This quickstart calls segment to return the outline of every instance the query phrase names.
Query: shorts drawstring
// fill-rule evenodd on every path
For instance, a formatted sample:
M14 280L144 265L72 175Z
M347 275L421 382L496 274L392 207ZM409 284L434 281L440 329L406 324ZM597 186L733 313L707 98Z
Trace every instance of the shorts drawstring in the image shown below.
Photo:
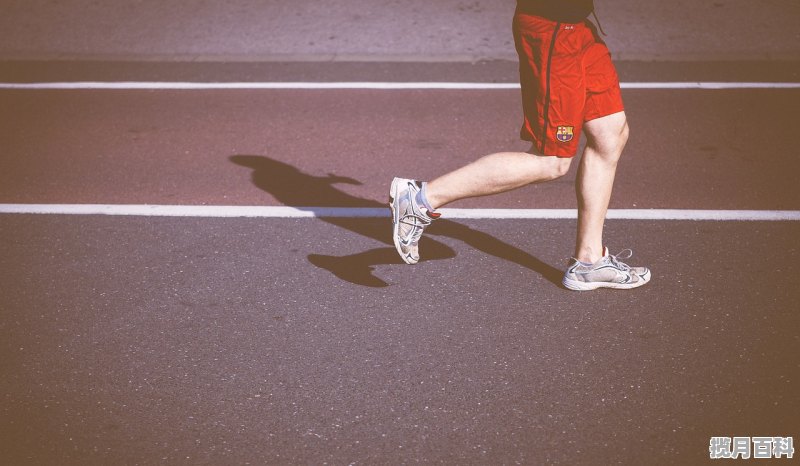
M607 36L607 35L603 29L599 19L596 14L594 10L592 10L592 15L599 29L599 30L603 36Z

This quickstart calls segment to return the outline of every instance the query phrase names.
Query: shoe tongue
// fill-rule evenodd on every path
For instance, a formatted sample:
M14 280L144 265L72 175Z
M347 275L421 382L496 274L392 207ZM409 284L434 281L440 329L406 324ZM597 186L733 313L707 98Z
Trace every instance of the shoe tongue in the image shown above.
M605 257L609 256L609 251L607 247L605 245L603 248L603 257Z

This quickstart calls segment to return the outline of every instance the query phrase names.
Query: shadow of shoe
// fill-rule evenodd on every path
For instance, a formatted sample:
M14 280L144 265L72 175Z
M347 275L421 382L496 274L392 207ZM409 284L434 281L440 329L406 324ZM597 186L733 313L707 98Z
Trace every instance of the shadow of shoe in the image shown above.
M314 254L307 255L309 262L332 273L340 279L354 284L376 288L390 286L387 282L373 275L375 265L382 263L397 263L402 262L393 249L385 248L379 248L348 256L334 256Z
M272 195L282 204L300 209L318 207L385 208L388 216L389 209L386 204L373 200L354 196L335 187L336 184L361 185L358 180L333 174L322 176L309 175L286 163L260 155L234 155L229 158L232 163L251 169L251 178L254 185L263 191ZM322 221L390 246L386 248L378 248L347 256L334 256L310 254L307 259L316 266L327 270L341 279L354 284L373 287L383 287L389 284L373 275L374 267L379 265L403 263L395 251L390 231L391 225L388 219L317 217ZM451 220L441 219L430 227L420 244L423 261L453 258L457 255L452 248L430 237L428 233L457 239L488 254L517 264L538 273L551 282L560 284L562 272L524 251L487 234Z

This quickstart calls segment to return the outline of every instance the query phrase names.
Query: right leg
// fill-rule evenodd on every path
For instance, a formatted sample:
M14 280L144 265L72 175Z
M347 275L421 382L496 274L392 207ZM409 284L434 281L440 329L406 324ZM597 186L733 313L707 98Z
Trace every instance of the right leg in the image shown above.
M520 82L522 94L524 119L520 134L523 139L533 142L531 153L519 152L504 152L491 154L424 184L409 179L395 178L390 189L395 245L403 260L412 265L419 260L418 243L423 231L437 215L433 212L437 208L461 199L505 192L529 184L551 180L564 175L568 170L577 145L579 134L570 132L577 125L564 121L553 122L548 119L550 99L550 64L556 43L555 39L562 27L560 23L535 16L518 13L514 15L513 31L516 48L520 58ZM546 76L541 70L546 66L548 70ZM573 60L567 67L575 68ZM554 108L552 116L560 114Z
M418 243L423 231L439 215L433 210L448 203L461 199L503 192L529 184L555 179L565 174L569 168L572 159L540 156L532 153L512 152L504 152L489 155L425 184L410 179L394 178L390 190L390 203L393 221L393 236L396 249L406 263L415 264L419 259Z
M569 169L571 158L561 158L522 152L501 152L485 156L469 164L435 179L427 183L426 192L428 201L434 209L461 199L495 194L515 189L530 184L552 180L563 176Z

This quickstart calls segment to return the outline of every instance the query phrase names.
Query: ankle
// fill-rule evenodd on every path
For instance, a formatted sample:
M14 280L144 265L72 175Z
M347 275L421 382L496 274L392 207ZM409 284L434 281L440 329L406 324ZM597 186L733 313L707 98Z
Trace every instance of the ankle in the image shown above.
M593 264L597 262L604 257L604 248L582 247L584 248L577 248L574 257L579 261L586 264Z
M428 190L428 182L421 182L421 188L418 192L416 196L416 202L420 205L424 207L430 212L435 212L436 206L431 203Z

